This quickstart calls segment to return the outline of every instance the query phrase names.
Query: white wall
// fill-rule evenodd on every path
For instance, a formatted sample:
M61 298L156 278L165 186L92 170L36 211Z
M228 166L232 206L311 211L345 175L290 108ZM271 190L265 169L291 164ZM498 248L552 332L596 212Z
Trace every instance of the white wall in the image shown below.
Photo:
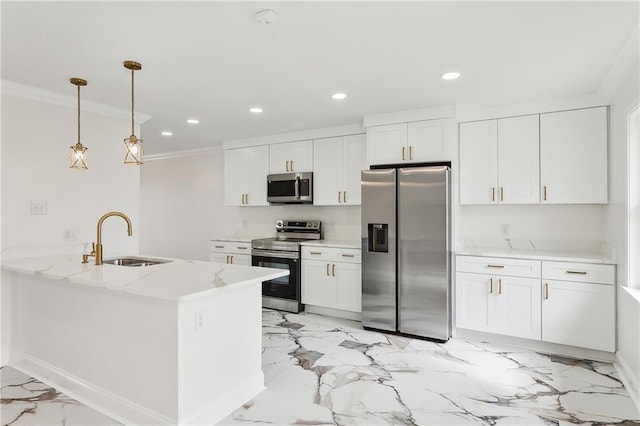
M257 237L273 235L276 219L322 219L326 238L359 239L360 206L323 207L300 205L257 207L224 207L224 167L222 150L195 155L146 161L141 171L141 253L150 255L176 257L199 260L208 260L208 240L218 237L241 236Z
M610 202L605 211L606 235L608 244L616 248L618 253L617 278L618 285L617 298L618 343L617 362L623 369L623 373L640 409L640 292L627 291L624 286L638 286L638 282L629 282L628 234L627 219L628 167L627 116L640 101L640 87L639 82L640 68L638 56L638 42L636 38L632 58L632 64L613 90L607 94L611 96L610 119L610 142L609 146L610 172L609 180ZM606 87L611 90L611 83Z
M84 111L81 117L81 140L89 149L89 169L84 171L70 170L68 162L69 147L77 141L77 110L70 107L2 94L2 237L1 246L3 256L12 255L17 247L27 247L35 249L37 253L71 249L79 252L84 242L93 242L96 238L96 224L101 215L112 210L120 210L131 218L133 225L133 237L127 237L125 224L120 218L111 218L105 221L103 236L106 256L117 251L137 254L139 233L139 167L123 165L124 153L123 138L129 136L130 123L126 120ZM47 201L47 215L30 215L31 200ZM69 242L62 241L64 228L74 229L77 235L76 240Z

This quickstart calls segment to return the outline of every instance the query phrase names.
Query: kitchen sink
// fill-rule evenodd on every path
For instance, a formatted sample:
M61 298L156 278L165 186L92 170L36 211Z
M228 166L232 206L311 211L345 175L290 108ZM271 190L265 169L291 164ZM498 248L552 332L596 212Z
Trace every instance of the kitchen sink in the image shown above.
M171 262L171 260L167 260L147 258L129 256L125 257L109 259L103 261L104 264L110 264L119 266L138 267L146 266L150 266L167 263Z

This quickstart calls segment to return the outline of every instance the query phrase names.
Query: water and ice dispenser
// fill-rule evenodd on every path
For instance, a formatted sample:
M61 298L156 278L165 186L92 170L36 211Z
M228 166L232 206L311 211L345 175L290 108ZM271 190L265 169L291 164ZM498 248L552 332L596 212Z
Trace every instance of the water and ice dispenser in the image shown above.
M368 226L368 252L388 252L388 224L373 224L369 223Z

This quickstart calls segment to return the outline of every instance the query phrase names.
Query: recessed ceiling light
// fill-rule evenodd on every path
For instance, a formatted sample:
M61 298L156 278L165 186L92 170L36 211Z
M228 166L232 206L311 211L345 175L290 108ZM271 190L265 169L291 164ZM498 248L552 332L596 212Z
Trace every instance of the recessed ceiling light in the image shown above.
M163 131L160 133L164 136L171 136L174 134L170 131Z
M197 119L187 119L187 123L192 124L198 124L199 122L199 120Z
M335 93L331 95L334 100L341 100L346 98L348 96L344 93Z
M461 74L458 72L448 72L441 75L441 78L445 80L453 80L459 78Z
M253 107L249 109L250 112L255 113L261 113L263 112L262 108L258 107Z

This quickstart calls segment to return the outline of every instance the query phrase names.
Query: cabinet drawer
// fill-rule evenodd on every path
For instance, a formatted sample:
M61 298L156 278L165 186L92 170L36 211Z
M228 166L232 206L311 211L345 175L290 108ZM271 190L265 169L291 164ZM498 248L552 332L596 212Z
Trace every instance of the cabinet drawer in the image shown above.
M540 261L533 260L515 259L491 257L471 256L456 256L456 272L462 272L479 273L496 275L511 276L534 278L540 278L541 270Z
M219 240L213 240L209 242L210 252L219 253L240 254L251 255L251 242L217 241Z
M361 250L355 249L334 249L333 256L333 261L337 262L352 263L361 263Z
M302 259L316 260L329 261L333 261L333 249L324 247L306 246L302 246Z
M330 262L357 263L361 263L361 250L357 249L351 249L333 248L314 246L302 246L302 259L319 260Z
M583 263L567 262L542 261L542 278L548 280L557 280L577 282L596 283L613 285L615 282L615 270L613 265L607 265Z

